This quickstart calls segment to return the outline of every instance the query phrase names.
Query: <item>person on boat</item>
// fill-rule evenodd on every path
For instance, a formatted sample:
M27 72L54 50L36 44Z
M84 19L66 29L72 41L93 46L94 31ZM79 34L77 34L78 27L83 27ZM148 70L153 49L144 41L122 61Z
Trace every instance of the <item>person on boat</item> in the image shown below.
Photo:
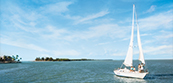
M136 70L134 65L133 70L134 72Z
M133 66L131 66L130 71L131 72L135 71L134 70Z
M138 70L141 74L141 65L139 63L138 68Z
M141 72L144 72L144 65L145 64L141 63Z

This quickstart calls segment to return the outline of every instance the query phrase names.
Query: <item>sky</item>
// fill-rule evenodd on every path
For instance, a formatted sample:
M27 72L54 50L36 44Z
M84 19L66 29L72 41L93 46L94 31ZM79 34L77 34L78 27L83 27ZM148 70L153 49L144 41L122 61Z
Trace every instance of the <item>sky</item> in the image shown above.
M19 55L19 57L22 57L22 61L31 61L38 57L68 58L73 59L79 58L98 59L105 59L124 60L126 56L130 41L132 21L133 4L135 4L139 25L141 38L141 41L145 59L173 59L173 0L108 0L0 0L0 53L1 56L6 55ZM136 27L135 25L134 36L134 54L133 58L138 60L139 53L136 36Z

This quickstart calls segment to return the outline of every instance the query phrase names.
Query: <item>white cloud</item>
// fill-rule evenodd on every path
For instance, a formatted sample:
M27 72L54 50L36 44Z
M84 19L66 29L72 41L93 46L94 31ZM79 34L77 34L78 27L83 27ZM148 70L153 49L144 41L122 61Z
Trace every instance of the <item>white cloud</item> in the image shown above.
M172 55L173 50L173 46L171 45L164 45L160 46L155 46L157 47L148 46L144 48L143 52L147 54L157 55L158 54L171 54Z
M173 16L172 17L173 10L169 10L169 11L157 14L146 18L140 19L139 20L139 27L143 30L154 30L160 28L172 28Z
M102 43L98 43L97 45L104 45L109 43L110 42L106 42Z
M126 37L128 38L123 38L122 41L130 40L130 37Z
M124 53L115 53L110 56L126 56L126 55L125 51Z
M171 45L164 45L160 46L154 46L156 47L150 46L145 46L143 50L143 53L149 55L163 55L161 54L172 55L173 53L173 46ZM118 51L110 55L113 56L126 56L126 52L125 51L123 52L118 52ZM139 51L135 51L134 54L139 54Z
M60 38L59 39L64 38L62 37L66 35L63 34L68 34L69 32L65 29L57 29L57 27L51 26L49 25L46 27L41 31L39 33L42 37L46 38L50 38L51 40L51 38L56 39Z
M72 32L68 35L63 38L66 40L70 40L71 42L71 40L86 39L94 38L98 37L105 36L113 38L117 38L124 37L126 33L125 31L127 31L127 28L118 26L117 24L102 24L104 25L93 26L95 27L90 27L88 30L84 31L78 31Z
M173 33L171 34L167 34L156 36L154 37L157 39L164 39L173 38Z
M98 13L87 16L83 18L78 19L75 23L76 24L82 23L87 21L92 20L97 18L102 17L109 13L107 9L106 11L102 11Z
M3 17L2 21L6 21L6 19L9 19L10 25L14 27L15 28L20 28L22 30L27 31L25 32L37 33L42 31L41 27L38 27L39 23L45 22L45 20L47 21L49 20L45 14L45 12L48 13L56 14L60 14L69 10L68 9L67 7L71 4L73 3L71 2L58 2L58 3L46 5L40 8L41 9L36 9L31 11L27 9L23 8L20 8L18 5L12 4L8 7L4 9L4 11L8 10L8 13L7 14L3 13ZM4 25L8 25L9 27L9 24L2 24ZM5 22L3 23L7 23L9 22Z
M149 8L151 9L149 9L144 13L149 13L155 11L156 6L154 5L153 5Z
M119 50L122 48L118 49L120 48L113 49L109 48L110 49L104 49L105 53L105 55L112 56L126 56L126 52L128 51L124 50Z
M79 56L80 54L81 53L75 50L62 50L60 51L52 51L55 57L56 56Z
M17 6L15 8L19 11L17 12L14 11L16 13L12 16L11 21L16 28L19 28L24 31L29 32L28 34L32 33L37 34L45 38L62 39L68 40L72 40L77 38L78 39L88 39L90 38L103 36L108 34L110 35L117 32L120 30L117 30L116 29L117 25L110 24L93 27L89 28L89 30L87 31L69 31L65 29L60 28L49 25L46 25L48 26L43 28L35 27L38 26L38 23L35 21L39 20L37 16L42 17L44 17L44 14L41 14L37 15L37 12L32 11L32 12L27 14L27 13L22 10L22 9ZM67 7L73 2L57 2L59 3L51 4L47 5L42 7L41 10L43 11L42 9L46 10L50 12L54 12L59 13L68 11L68 9ZM93 20L94 19L101 17L109 13L106 9L105 11L102 11L95 14L89 15L83 18L82 18L78 16L73 18L78 23L82 23ZM116 30L116 31L114 32L113 33L111 29ZM36 18L35 20L33 19L28 19L31 18ZM25 17L30 17L26 19L25 18ZM71 17L69 16L67 15L67 17ZM10 10L12 11L14 10ZM110 32L112 33L109 33Z
M64 15L64 17L69 19L78 20L82 17L80 16L76 16Z
M46 5L46 6L41 7L41 10L44 12L54 14L60 14L69 10L68 9L67 7L71 4L73 3L71 2L58 2L58 3Z
M39 21L37 21L41 18L42 19L45 17L41 15L41 14L34 11L29 11L28 9L20 8L18 5L12 4L6 8L4 8L4 12L6 13L2 13L2 25L6 27L3 28L11 28L11 29L20 31L19 29L23 30L24 31L34 33L34 32L38 32L39 30L35 28L35 27Z
M24 48L38 51L45 52L49 52L49 51L45 49L40 47L33 44L28 44L18 41L10 40L6 38L5 40L5 38L1 38L2 40L1 39L0 43L13 46Z
M147 36L152 34L142 34L139 36Z
M149 44L155 42L157 40L144 40L144 44L143 42L142 45L147 44Z
M53 57L48 54L42 54L39 56L37 57Z

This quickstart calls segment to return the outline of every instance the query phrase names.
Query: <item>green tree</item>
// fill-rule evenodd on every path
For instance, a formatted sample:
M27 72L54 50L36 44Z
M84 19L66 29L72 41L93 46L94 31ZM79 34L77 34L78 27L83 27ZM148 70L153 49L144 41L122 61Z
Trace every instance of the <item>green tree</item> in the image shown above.
M40 57L38 57L34 60L36 61L40 61Z
M14 60L19 61L23 58L19 58L19 55L16 55L15 59L16 57L16 59Z
M16 59L18 59L19 55L16 55Z
M13 55L12 54L12 59L13 61L16 60L16 57Z
M56 61L59 61L59 58L56 58Z
M44 61L44 57L40 58L43 60L41 61Z
M11 56L7 56L7 61L12 61L12 57Z
M53 61L53 58L51 57L50 56L49 61Z
M49 61L49 57L46 57L46 61Z
M7 60L7 56L5 55L4 54L3 58L6 62Z

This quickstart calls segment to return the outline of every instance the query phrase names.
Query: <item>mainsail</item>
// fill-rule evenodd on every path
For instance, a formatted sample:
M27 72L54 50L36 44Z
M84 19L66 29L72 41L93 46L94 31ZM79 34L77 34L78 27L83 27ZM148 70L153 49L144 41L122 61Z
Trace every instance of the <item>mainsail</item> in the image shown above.
M135 5L133 5L133 14L132 23L132 27L131 38L130 43L126 57L126 58L123 64L126 66L132 66L133 64L133 42L134 28L134 17Z

